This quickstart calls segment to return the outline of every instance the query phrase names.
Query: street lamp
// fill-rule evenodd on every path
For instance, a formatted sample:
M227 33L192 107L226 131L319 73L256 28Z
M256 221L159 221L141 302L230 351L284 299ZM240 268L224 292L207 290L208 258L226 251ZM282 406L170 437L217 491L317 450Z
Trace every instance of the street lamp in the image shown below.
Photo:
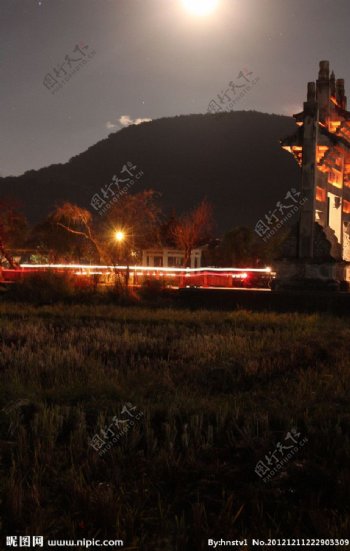
M118 230L118 231L115 232L115 240L119 243L120 243L125 240L125 235L123 231Z
M125 240L125 235L124 231L120 230L116 230L114 233L114 237L115 241L117 243L117 247L118 265L121 259L122 245Z
M114 234L114 237L117 244L118 260L118 265L120 261L122 254L122 247L123 241L124 243L126 239L126 235L124 231L120 230L116 230ZM129 274L129 264L127 259L127 266L125 276L125 282L126 286L128 286Z

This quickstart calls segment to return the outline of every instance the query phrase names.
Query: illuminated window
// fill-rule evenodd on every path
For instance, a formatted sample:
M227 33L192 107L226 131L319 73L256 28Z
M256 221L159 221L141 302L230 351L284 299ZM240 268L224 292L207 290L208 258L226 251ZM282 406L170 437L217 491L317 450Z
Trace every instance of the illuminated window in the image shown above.
M317 186L316 189L316 200L320 202L325 202L326 200L326 190Z
M328 182L336 187L340 189L342 188L342 173L339 171L335 169L330 169L328 178Z
M317 163L319 163L324 156L327 151L329 148L326 146L317 146L316 157L317 155Z

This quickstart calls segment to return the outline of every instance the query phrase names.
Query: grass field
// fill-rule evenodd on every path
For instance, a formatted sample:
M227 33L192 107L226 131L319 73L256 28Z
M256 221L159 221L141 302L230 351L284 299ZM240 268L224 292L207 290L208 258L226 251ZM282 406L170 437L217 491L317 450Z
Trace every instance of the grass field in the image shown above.
M348 538L350 531L349 471L350 451L350 364L349 359L350 319L318 315L198 311L79 305L34 306L6 303L0 304L1 388L0 392L1 512L2 532L68 538L103 537L124 539L125 549L147 551L206 550L208 538L234 539L248 537L303 537ZM266 483L255 471L258 461L266 461L293 429L308 442ZM142 415L119 439L118 443L101 455L92 447L90 439L115 424L115 418L129 420L139 411ZM120 414L125 403L137 408L128 413Z

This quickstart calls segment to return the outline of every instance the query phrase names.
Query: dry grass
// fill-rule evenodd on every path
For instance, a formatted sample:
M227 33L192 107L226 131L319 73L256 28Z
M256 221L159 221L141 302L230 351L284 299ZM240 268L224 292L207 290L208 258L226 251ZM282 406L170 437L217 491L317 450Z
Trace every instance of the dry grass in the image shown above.
M141 551L205 550L207 538L278 537L346 537L350 528L350 517L347 490L349 486L350 368L348 347L350 323L330 316L237 312L232 313L78 305L34 306L8 303L0 305L1 380L0 401L0 450L2 458L0 477L3 494L1 505L3 531L66 537L118 537ZM255 466L294 425L310 442L270 483L263 484L254 472ZM89 444L89 438L118 414L126 401L135 404L145 415L114 448L100 458Z

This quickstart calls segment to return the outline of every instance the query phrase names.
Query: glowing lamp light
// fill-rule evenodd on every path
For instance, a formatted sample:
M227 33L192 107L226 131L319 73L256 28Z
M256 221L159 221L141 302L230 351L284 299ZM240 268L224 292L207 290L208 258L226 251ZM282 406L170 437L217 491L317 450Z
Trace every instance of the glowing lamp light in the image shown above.
M124 232L120 231L116 231L115 234L115 240L118 242L122 242L124 240L125 236Z

